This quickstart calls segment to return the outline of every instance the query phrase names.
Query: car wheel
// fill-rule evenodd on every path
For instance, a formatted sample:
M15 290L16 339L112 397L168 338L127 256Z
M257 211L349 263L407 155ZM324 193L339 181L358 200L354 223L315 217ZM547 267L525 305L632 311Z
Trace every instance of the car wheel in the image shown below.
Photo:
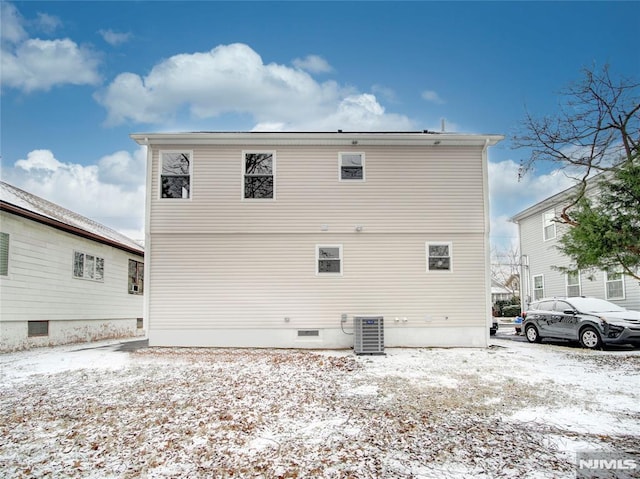
M532 325L528 325L525 330L525 334L528 341L532 343L540 343L542 338L540 337L536 327Z
M579 339L582 346L589 349L599 349L602 345L602 341L600 336L596 330L592 327L588 326L581 330Z

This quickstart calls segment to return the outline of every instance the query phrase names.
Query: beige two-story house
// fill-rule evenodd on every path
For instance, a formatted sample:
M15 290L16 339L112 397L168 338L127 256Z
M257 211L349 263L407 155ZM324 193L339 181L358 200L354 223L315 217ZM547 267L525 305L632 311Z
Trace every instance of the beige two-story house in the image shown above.
M339 348L353 346L353 317L383 317L385 346L486 346L491 310L489 267L489 213L486 151L504 137L497 135L473 135L425 132L387 133L337 133L266 133L262 132L210 133L146 133L130 135L138 143L148 147L147 177L145 294L149 340L151 346L201 346Z

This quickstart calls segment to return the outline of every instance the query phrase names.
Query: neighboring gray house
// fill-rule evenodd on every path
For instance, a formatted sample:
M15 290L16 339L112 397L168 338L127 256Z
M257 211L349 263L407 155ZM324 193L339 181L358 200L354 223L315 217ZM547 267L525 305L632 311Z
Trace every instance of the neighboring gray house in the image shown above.
M386 346L487 346L491 311L487 152L502 136L419 132L397 133L327 133L155 133L130 135L138 144L147 146L146 253L145 297L149 338L151 346L214 346L336 348L353 346L352 326L354 316L384 316Z
M608 300L628 309L640 310L640 285L638 281L615 271L609 272L599 271L594 274L583 272L576 274L564 274L553 267L570 267L570 260L558 250L558 240L567 226L557 222L556 219L575 192L575 187L552 196L534 205L515 215L512 219L519 227L520 249L522 256L521 287L524 310L532 301L545 297L574 296L589 296ZM598 193L595 178L588 184L587 195L593 197Z
M84 217L4 182L0 182L0 352L9 351L39 346L143 335L143 298L144 250L140 245L117 232Z

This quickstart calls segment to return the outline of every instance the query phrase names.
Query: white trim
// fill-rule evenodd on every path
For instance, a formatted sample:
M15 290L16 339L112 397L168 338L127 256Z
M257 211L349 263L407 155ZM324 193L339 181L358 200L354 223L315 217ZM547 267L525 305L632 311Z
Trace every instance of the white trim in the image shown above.
M556 216L554 208L546 211L542 213L543 225L542 231L543 235L543 241L545 242L553 240L557 237L557 233L556 222L552 220L554 220ZM546 228L549 226L553 226L553 236L547 237L546 232ZM551 220L548 219L548 216L551 216Z
M143 294L143 317L146 328L148 331L151 320L149 313L150 309L150 305L151 275L150 276L152 260L151 259L152 252L151 229L151 207L152 197L153 171L153 149L148 143L148 141L145 137L144 144L147 150L146 175L146 181L145 216L145 220L144 262L144 280L145 294Z
M616 280L609 280L609 272L605 271L604 274L604 286L605 292L604 290L606 300L622 300L626 299L626 290L624 278L626 276L620 272L611 272L614 274L619 274L620 278ZM608 285L610 283L617 282L620 281L622 285L622 296L609 296L609 292Z
M581 278L581 274L579 270L578 269L577 276L577 284L569 284L569 273L565 273L565 295L568 297L572 297L581 296L582 292ZM577 286L578 288L578 294L573 296L569 294L569 288L570 286L574 287Z
M72 263L72 278L81 280L85 280L95 282L104 283L105 279L105 274L106 262L104 257L78 250L73 250ZM83 255L83 276L75 276L75 262L77 253ZM93 268L94 276L93 278L85 276L86 268L86 259L87 255L94 257ZM98 279L95 276L96 268L98 259L102 260L102 277Z
M344 272L343 248L343 244L331 244L319 243L315 245L315 276L328 276L330 277L343 276ZM338 273L320 272L318 268L320 258L319 253L320 248L338 248L339 252L340 270Z
M242 150L241 155L241 198L243 201L256 202L271 202L276 200L276 150ZM271 198L249 198L245 197L245 189L246 161L245 154L272 154L272 168L273 190L273 194Z
M339 182L350 183L362 183L366 182L365 153L360 151L343 151L338 153L338 176ZM362 179L342 179L342 163L343 155L360 155L361 160L362 174Z
M139 261L136 259L128 258L127 267L127 292L130 294L140 295L144 294L144 261ZM139 285L135 284L136 285L130 285L130 280L131 276L129 275L130 271L130 262L133 261L136 263L136 273L140 263L142 266L143 271L142 284L142 291L139 290ZM140 280L139 276L136 277Z
M532 302L534 301L538 301L544 298L545 296L545 289L544 274L535 274L537 275L532 275ZM542 293L540 297L536 297L536 281L535 281L537 277L543 278L542 279L542 290L541 288Z
M193 150L183 149L185 150L159 150L158 155L158 199L169 202L174 201L191 201L194 193L193 183L193 167L194 157ZM186 198L166 198L162 196L162 181L163 155L168 153L188 154L189 158L189 196ZM147 148L151 148L148 145Z
M425 244L426 268L426 273L449 273L453 272L453 243L450 241L426 241ZM438 245L444 245L448 246L449 269L430 269L429 264L430 255L429 254L429 246L435 246Z
M483 245L484 251L484 269L485 307L484 311L485 323L485 338L488 343L493 319L492 317L493 301L491 289L491 259L490 236L491 227L490 202L488 163L488 149L490 145L490 139L486 138L481 157L482 173L483 203L484 225Z
M354 143L360 146L367 145L414 145L418 146L433 145L460 146L492 146L504 139L504 135L485 135L473 134L417 132L390 133L378 132L340 132L196 132L194 133L140 133L130 134L130 138L140 144L150 145L185 145L191 147L195 145L242 145L271 146L284 145L317 146L336 146L351 147Z

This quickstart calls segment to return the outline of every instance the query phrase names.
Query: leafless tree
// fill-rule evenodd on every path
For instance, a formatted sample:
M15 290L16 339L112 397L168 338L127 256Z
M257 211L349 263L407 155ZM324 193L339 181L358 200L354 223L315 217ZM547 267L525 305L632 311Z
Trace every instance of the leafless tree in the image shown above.
M497 247L493 247L491 251L491 279L504 287L511 292L512 296L519 296L520 251L518 247L512 245L504 248Z
M613 77L606 65L598 71L584 68L584 78L561 92L559 110L555 115L538 118L527 112L521 130L514 138L515 147L530 149L530 158L522 163L521 174L525 174L540 162L550 162L576 180L577 192L572 202L566 206L560 216L560 221L575 226L568 212L584 195L589 177L596 173L610 170L638 156L640 140L640 100L638 80Z

